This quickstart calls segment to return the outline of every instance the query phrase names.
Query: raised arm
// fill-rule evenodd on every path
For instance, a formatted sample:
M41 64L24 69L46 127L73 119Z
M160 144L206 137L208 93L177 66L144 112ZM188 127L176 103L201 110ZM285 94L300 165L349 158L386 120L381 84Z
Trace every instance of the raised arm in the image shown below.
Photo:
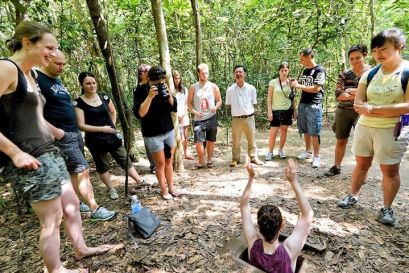
M145 100L144 100L140 106L139 111L139 116L142 118L146 115L149 110L151 104L153 99L156 95L158 95L157 87L153 85L151 85L150 88L148 95Z
M284 241L284 245L286 248L292 261L295 261L302 249L306 241L311 225L313 218L313 211L302 189L297 180L297 168L295 163L293 159L288 159L288 166L285 170L285 174L287 179L290 183L295 194L298 206L300 210L300 214L297 222L291 235Z
M245 165L247 169L249 178L248 177L248 182L243 192L240 202L240 209L244 236L246 240L248 246L249 252L257 237L257 231L252 220L251 214L251 210L249 202L251 191L252 184L255 176L255 173L248 157L246 161Z

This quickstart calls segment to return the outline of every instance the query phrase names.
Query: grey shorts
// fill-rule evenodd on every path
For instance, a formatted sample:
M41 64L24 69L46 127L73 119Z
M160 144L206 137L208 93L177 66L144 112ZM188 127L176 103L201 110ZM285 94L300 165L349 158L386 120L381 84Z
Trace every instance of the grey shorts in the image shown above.
M60 141L56 141L56 145L60 148L66 163L67 169L70 174L77 174L82 172L88 169L89 167L88 163L84 156L84 144L82 136L80 132L65 132L63 137Z
M144 141L146 146L150 153L160 152L158 151L164 150L165 146L166 145L171 148L176 146L175 135L175 133L173 129L172 130L164 134L156 136L150 137L144 137Z
M300 134L308 134L312 136L319 136L322 124L322 104L318 103L300 103L298 109L298 116L297 121L298 129Z
M5 180L10 181L15 189L30 203L35 203L41 201L50 200L61 196L62 192L61 185L71 182L66 167L65 162L59 152L47 152L36 158L41 162L41 166L36 170L18 169L11 162L5 166L3 173Z
M197 143L202 143L206 141L216 142L217 130L217 115L215 114L210 118L205 120L199 121L195 121L194 124L194 142Z

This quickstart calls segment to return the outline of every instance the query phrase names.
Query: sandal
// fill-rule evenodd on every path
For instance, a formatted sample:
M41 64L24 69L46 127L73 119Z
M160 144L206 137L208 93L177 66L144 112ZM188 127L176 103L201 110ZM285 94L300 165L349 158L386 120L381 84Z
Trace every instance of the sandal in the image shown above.
M194 157L190 155L188 155L183 158L189 160L194 160Z
M208 162L207 165L208 168L213 168L214 167L214 163L212 162Z
M176 191L172 192L169 191L169 194L175 198L178 198L182 196L182 194Z
M205 166L206 165L195 165L193 168L193 170L203 169Z
M168 201L173 199L173 195L169 193L166 195L161 195L163 200L164 200Z

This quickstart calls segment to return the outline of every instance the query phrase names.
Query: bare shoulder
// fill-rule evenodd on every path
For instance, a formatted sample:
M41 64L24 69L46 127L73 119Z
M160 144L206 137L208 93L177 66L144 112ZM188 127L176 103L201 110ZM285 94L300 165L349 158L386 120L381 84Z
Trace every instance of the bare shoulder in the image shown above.
M0 72L1 70L0 77L0 95L14 92L17 84L17 79L18 71L16 67L12 62L4 60L0 60Z

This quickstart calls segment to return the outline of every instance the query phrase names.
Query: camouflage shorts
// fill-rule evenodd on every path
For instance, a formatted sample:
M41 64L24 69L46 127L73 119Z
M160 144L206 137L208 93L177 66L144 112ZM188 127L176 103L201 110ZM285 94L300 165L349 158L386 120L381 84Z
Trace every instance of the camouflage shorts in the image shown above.
M62 192L61 186L66 183L70 182L69 175L67 171L64 159L61 156L59 152L47 152L36 158L43 164L36 170L18 169L11 162L5 167L3 173L4 179L11 182L16 190L23 195L26 200L31 203L53 199L59 196L61 196Z

